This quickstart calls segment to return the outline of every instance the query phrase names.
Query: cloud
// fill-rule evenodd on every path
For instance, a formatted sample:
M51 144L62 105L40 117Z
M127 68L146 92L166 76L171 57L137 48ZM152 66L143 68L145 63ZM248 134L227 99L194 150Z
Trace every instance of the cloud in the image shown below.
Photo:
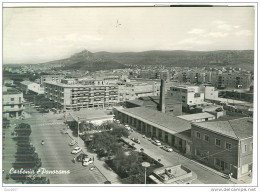
M211 41L206 39L194 38L187 38L189 39L185 39L178 42L177 44L183 45L186 44L191 44L202 45L206 45L211 44Z
M228 33L222 32L210 32L212 33L205 34L205 37L221 38L225 37L229 34Z
M252 34L253 33L249 30L243 30L236 32L235 35L238 36L251 36Z
M205 30L203 29L193 29L187 33L192 34L204 34L205 32Z

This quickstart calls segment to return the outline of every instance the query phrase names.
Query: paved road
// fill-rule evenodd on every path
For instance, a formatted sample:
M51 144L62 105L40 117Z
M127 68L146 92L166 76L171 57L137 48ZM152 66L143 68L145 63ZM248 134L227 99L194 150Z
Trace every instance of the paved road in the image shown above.
M31 139L33 144L36 148L37 153L42 160L42 168L49 170L69 170L71 174L63 174L61 175L53 174L44 175L50 179L51 184L96 184L100 183L97 173L90 171L88 167L84 167L79 163L73 163L72 160L75 155L71 154L73 148L68 145L69 141L70 141L67 135L60 132L61 129L65 127L63 120L61 115L55 115L51 113L38 113L35 109L31 109L31 117L22 121L31 125L32 130ZM45 140L45 144L42 147L41 140Z
M167 152L163 150L158 146L156 146L146 139L142 138L141 134L137 132L132 132L130 136L132 139L132 137L139 138L141 143L142 144L135 144L136 149L143 148L145 153L156 159L161 159L161 163L165 165L166 166L172 166L180 164L183 164L197 174L198 178L193 182L191 183L196 184L234 184L228 180L200 166L186 158L183 158L182 156L175 152Z

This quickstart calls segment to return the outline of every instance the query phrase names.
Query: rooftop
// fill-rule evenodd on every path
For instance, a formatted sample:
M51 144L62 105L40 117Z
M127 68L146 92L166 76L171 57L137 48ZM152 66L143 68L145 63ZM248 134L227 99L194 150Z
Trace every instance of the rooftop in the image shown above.
M24 80L26 81L22 81L21 84L25 85L29 85L34 83L35 82L28 81Z
M179 118L189 121L200 119L207 118L211 118L216 116L213 115L205 112L203 113L199 113L186 115L176 116Z
M142 97L138 99L132 100L127 101L127 102L138 105L142 106L151 107L157 107L160 103L160 97L158 96L148 96L146 97ZM170 105L181 104L181 102L177 100L173 100L175 99L165 97L165 103L166 107Z
M72 119L76 120L80 119L78 120L92 121L90 120L101 119L109 118L112 116L107 114L102 110L96 109L85 109L83 110L72 112L70 112L69 118L72 120Z
M102 87L106 87L115 86L117 85L85 85L77 83L75 84L67 84L58 82L46 81L48 82L44 82L46 83L62 87L75 88L73 87L78 88L93 87L98 87L96 86Z
M243 139L254 136L253 135L253 119L249 117L246 117L242 118L225 121L213 121L209 122L193 123L194 125L204 129L226 136L236 139Z
M157 127L169 133L174 134L183 132L186 134L182 135L187 139L191 139L187 136L186 131L191 129L191 123L188 121L162 113L158 111L144 107L134 107L136 108L119 109L117 110L128 115Z

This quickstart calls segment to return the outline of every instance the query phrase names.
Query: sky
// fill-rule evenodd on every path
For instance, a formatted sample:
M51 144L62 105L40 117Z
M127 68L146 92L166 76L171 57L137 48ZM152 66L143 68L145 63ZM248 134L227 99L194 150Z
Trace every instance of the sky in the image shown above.
M106 51L111 52L136 52L152 50L184 50L203 51L226 50L254 50L254 7L206 7L202 8L166 7L102 7L56 8L3 8L3 64L17 64L21 63L28 64L39 63L66 58L76 53L85 49L92 52Z

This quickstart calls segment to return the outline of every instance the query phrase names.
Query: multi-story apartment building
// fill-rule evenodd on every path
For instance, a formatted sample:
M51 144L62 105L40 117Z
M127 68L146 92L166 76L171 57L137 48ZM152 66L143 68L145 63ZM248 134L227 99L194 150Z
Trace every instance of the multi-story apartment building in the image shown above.
M62 75L43 75L42 77L41 75L40 82L41 85L45 83L43 82L60 82L63 78L64 80L64 76Z
M23 93L15 89L6 87L3 87L3 117L8 118L20 118L23 114L24 107L23 105L24 101L23 97Z
M241 73L223 73L221 74L214 74L212 77L212 84L216 87L221 89L226 88L242 88L244 89L249 88L252 83L253 79L252 80L252 75L248 73L243 74Z
M45 82L45 96L49 99L55 102L58 108L65 110L77 110L81 108L88 108L97 107L101 108L108 107L112 106L118 102L118 87L115 85L87 85L81 84L75 80L71 79L65 79L60 82Z
M135 81L137 82L121 83L118 87L118 98L119 102L121 102L129 100L133 100L140 97L152 96L156 96L159 95L159 91L160 85L159 86L157 82L139 82Z
M200 90L200 87L196 86L173 86L175 87L171 87L167 94L168 94L168 97L172 97L174 99L181 101L184 109L187 110L191 109L192 107L201 106L204 102L204 92L203 94Z
M247 117L243 118L235 119L227 121L216 121L197 123L193 123L191 127L192 149L192 153L198 160L203 162L209 166L214 168L222 172L227 174L231 174L235 178L239 178L249 174L252 170L252 162L253 140L253 122L252 118Z
M175 80L179 81L177 82L190 83L198 84L211 83L212 81L212 73L209 71L196 71L190 70L192 71L184 71L180 72L174 76L176 77Z

